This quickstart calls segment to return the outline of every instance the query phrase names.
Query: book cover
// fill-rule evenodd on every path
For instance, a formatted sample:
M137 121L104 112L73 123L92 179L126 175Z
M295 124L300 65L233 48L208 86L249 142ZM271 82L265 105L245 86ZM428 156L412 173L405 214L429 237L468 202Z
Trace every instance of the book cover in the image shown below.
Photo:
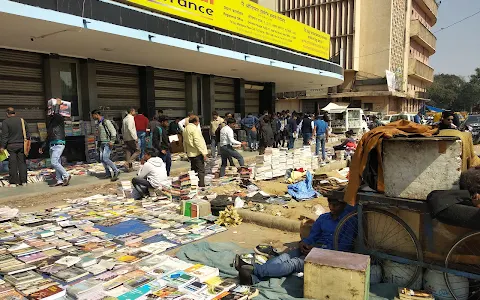
M171 300L176 299L186 294L174 287L170 287L168 286L153 292L152 294L148 296L148 299L154 299Z
M55 299L59 298L65 295L66 291L58 286L54 285L39 291L33 293L28 296L28 299L34 300L38 300L43 299L50 297L52 297L48 299L52 299L55 294Z
M183 271L173 271L163 276L162 279L167 282L167 285L172 286L178 288L182 287L194 281L195 281L195 277L188 274Z
M14 290L6 292L2 294L1 295L2 299L15 300L23 300L25 299L23 295L18 292Z
M85 280L74 285L72 285L67 288L67 292L69 295L76 296L86 293L90 291L101 287L102 286L102 282L93 278L88 278L90 279Z
M199 282L200 281L195 281L183 286L181 289L189 293L196 294L198 294L204 291L208 287L207 284Z

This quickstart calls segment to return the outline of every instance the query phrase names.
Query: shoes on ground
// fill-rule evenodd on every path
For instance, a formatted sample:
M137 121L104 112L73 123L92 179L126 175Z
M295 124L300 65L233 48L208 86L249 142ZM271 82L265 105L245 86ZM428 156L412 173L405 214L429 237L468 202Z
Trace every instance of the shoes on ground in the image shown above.
M244 265L240 268L239 273L239 280L241 285L244 285L249 286L253 285L253 280L252 278L254 267L250 265Z
M265 256L269 258L274 257L279 255L278 251L273 246L269 245L259 245L254 248L255 253L261 255Z

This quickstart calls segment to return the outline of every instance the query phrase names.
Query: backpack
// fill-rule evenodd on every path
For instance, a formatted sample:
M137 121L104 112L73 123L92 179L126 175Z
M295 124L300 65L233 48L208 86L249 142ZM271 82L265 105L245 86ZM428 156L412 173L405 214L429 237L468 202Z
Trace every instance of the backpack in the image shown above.
M108 139L111 140L112 134L108 128L105 123L108 122L113 125L114 129L115 127L116 134L115 143L119 143L120 141L119 132L118 127L115 122L113 122L107 119L104 119L103 123L102 121L102 125L106 133Z

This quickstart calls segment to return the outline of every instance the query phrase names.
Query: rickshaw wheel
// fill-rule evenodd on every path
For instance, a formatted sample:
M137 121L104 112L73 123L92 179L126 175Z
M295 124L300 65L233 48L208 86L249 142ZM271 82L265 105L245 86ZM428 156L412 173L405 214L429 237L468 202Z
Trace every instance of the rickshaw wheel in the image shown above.
M358 234L358 212L354 211L343 218L337 226L334 237L334 249L340 251L351 251L367 255L373 252L383 253L416 261L423 262L423 254L420 243L411 228L401 219L397 216L387 211L373 208L365 208L362 213L363 215L363 236L364 246L359 243ZM391 263L389 267L391 277L401 278L404 287L410 287L415 284L418 277L422 270L421 266L412 266L410 272L398 264L393 268ZM371 264L378 264L385 270L384 264L387 261L371 255Z
M474 232L466 235L457 241L449 251L445 260L445 268L452 269L479 275L480 275L480 232ZM480 280L469 279L469 291L467 295L458 288L455 287L457 282L453 278L457 277L448 276L448 273L444 273L444 278L448 288L452 296L455 300L480 300Z

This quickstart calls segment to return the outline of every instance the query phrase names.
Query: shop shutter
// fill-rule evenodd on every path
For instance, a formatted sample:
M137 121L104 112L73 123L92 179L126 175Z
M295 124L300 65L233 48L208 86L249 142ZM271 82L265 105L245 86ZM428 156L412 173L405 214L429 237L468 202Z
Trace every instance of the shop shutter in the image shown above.
M258 90L247 90L246 88L245 93L245 113L247 114L252 113L253 115L257 115L260 113L259 108L260 91Z
M130 107L139 108L140 106L139 80L138 67L134 66L103 62L97 62L96 66L98 102L99 108L104 111L106 117L110 119L118 119L123 117L123 115Z
M3 113L7 107L11 106L15 108L17 115L32 123L39 122L45 122L46 116L46 105L47 99L45 98L43 68L43 59L41 54L4 49L0 49L0 109Z
M227 113L235 113L235 102L234 79L230 78L219 77L215 77L215 102L214 109L218 112L220 116L224 116Z
M185 73L183 72L174 71L159 69L155 69L154 73L155 87L155 106L157 110L162 109L167 117L172 118L178 117L183 118L187 115L186 108L185 83Z

